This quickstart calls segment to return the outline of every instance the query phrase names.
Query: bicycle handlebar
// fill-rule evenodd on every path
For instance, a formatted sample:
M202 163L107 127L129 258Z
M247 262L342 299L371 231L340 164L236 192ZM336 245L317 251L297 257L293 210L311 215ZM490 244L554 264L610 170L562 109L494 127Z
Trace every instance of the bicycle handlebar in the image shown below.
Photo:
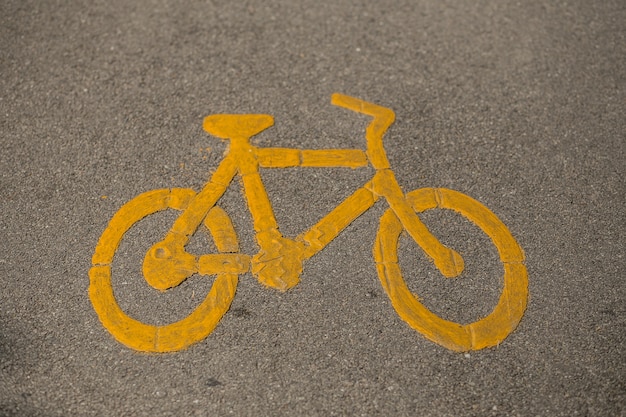
M368 158L375 169L386 169L390 168L382 143L383 135L395 119L395 113L390 109L352 97L337 93L334 93L331 97L331 104L373 117L373 119L366 129L367 151Z
M386 125L385 130L395 121L395 114L391 109L384 107L352 97L338 93L334 93L331 97L331 104L342 107L353 111L371 116L374 118L373 122L378 122L382 125Z

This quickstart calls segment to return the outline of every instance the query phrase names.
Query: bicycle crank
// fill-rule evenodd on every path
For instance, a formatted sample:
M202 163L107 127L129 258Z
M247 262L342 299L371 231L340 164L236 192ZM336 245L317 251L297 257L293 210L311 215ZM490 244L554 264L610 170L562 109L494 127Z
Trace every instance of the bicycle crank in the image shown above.
M148 250L144 258L143 267L143 275L148 284L161 291L177 286L194 273L198 272L197 261L196 257L186 252L184 248L184 243L181 238L174 234L168 234L164 240L157 243Z
M213 275L223 273L241 274L250 271L251 260L249 255L234 253L211 254L195 256L185 251L182 239L177 239L168 235L164 240L153 245L147 252L143 264L143 274L146 281L154 288L163 291L175 287L195 273L202 275Z

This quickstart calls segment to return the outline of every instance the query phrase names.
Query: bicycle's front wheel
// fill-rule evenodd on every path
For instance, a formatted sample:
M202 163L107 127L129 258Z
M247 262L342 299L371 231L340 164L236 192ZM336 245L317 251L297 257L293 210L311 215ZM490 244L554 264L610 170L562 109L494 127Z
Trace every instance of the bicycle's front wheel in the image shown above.
M196 194L192 189L160 189L141 194L124 205L118 210L101 236L93 256L93 265L89 272L90 280L89 295L94 308L104 327L120 342L129 347L140 351L157 352L167 352L180 350L203 339L211 333L230 306L238 283L238 274L223 272L217 274L211 289L200 305L187 317L177 322L161 326L145 324L128 316L120 307L115 298L111 282L111 266L116 251L124 235L136 223L145 217L167 209L184 210ZM209 213L204 223L209 228L219 252L233 252L238 250L237 237L229 217L222 209L216 206Z
M480 320L464 325L443 319L425 307L409 289L402 275L398 261L398 243L403 227L399 219L391 209L382 216L374 250L374 255L380 280L396 311L409 325L429 339L451 350L458 351L476 350L498 345L516 328L524 313L527 304L528 292L528 280L523 251L501 220L481 203L462 193L447 189L424 188L412 191L405 197L417 213L436 208L450 209L460 214L478 226L491 240L496 247L504 270L504 285L498 303L490 314Z

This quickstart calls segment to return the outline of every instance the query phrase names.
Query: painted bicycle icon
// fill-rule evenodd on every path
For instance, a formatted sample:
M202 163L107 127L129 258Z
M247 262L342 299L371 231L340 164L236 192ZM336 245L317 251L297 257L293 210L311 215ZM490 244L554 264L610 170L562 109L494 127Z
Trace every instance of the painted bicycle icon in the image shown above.
M383 135L395 119L393 110L340 94L333 94L332 104L373 117L366 130L366 149L333 149L317 150L255 147L249 139L274 124L272 116L261 114L219 114L205 117L203 127L209 134L230 141L227 153L210 179L199 192L185 188L162 189L145 192L123 205L115 214L101 236L92 259L89 293L92 304L104 327L121 343L138 351L169 352L180 350L207 337L228 310L235 295L239 275L250 272L265 286L285 291L298 284L304 262L320 251L354 220L369 209L379 200L384 199L389 207L381 217L373 254L380 281L398 315L414 329L432 341L454 351L476 350L498 345L516 328L525 311L528 295L528 280L523 251L502 221L485 206L468 196L456 191L440 188L424 188L404 193L394 175L383 148ZM464 268L463 256L439 242L420 219L419 213L435 209L452 210L478 226L497 248L503 271L502 291L497 304L487 316L466 325L443 319L426 308L408 288L398 262L398 244L401 233L405 231L429 257L445 278L459 277ZM170 208L181 212L165 236L148 250L143 261L143 275L148 284L161 291L175 287L194 274L215 275L212 286L205 298L190 315L177 322L161 326L149 325L130 317L118 306L111 283L111 265L122 238L137 222L145 217ZM286 238L281 233L258 168L317 167L348 167L352 169L371 166L374 170L373 177L309 229L294 238ZM251 255L240 253L237 235L229 215L217 204L236 175L241 177L243 192L252 218L258 253ZM185 247L191 236L201 227L206 227L214 240L218 252L199 256L188 253Z

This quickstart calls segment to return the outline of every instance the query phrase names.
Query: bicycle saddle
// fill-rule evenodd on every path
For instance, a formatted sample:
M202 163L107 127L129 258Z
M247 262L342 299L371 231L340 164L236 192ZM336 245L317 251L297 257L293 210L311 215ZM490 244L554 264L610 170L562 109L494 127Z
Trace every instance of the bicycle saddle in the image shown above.
M205 131L214 136L224 139L231 139L237 137L242 137L249 138L274 125L274 120L271 115L261 114L216 114L205 117L203 127Z

